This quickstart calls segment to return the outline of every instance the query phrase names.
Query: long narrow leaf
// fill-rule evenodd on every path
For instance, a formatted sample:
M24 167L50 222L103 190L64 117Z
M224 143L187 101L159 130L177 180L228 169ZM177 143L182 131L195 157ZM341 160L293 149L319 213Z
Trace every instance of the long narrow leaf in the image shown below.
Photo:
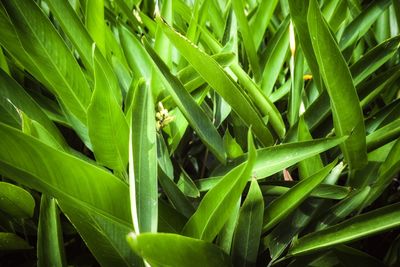
M396 203L355 217L349 219L344 222L317 232L312 233L300 238L290 250L288 255L297 255L327 248L331 246L355 240L392 229L400 226L400 204Z
M256 156L256 151L253 142L251 131L248 134L249 156L248 161L235 168L221 179L221 181L206 194L200 204L194 215L188 221L183 230L183 234L189 236L209 241L213 240L226 222L240 197L245 186L250 177Z
M315 0L311 0L310 3L307 17L311 40L318 64L321 69L321 74L330 96L336 134L340 136L349 135L349 137L341 146L345 158L348 163L351 170L360 168L365 165L367 160L366 149L365 126L364 128L363 116L350 72L333 36L331 34L328 27L324 21L318 6Z
M156 132L154 104L148 86L142 81L135 91L132 107L132 118L130 128L129 161L129 171L131 206L133 222L135 227L136 232L157 232L158 205L157 158Z

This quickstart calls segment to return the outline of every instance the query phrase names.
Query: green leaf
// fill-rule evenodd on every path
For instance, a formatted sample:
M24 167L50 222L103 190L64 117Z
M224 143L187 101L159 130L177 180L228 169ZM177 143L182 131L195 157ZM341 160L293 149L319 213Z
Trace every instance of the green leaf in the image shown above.
M177 184L178 187L186 196L194 198L200 197L200 193L193 181L183 168L181 168L181 172Z
M86 5L85 9L86 13L85 16L87 29L91 36L94 41L104 56L106 54L105 33L104 9L104 0L86 0Z
M252 71L256 81L260 80L261 72L259 64L259 60L257 56L257 50L254 43L253 44L253 39L251 35L249 24L245 14L245 9L242 0L234 0L230 3L232 3L232 7L236 17L238 25L239 31L242 37L242 42L246 52L250 65Z
M333 225L337 223L347 217L350 213L359 208L364 201L367 197L370 192L371 187L367 186L359 190L353 192L346 198L330 208L326 213L327 215L319 219L319 221L317 225L316 230L322 230L328 226Z
M263 39L265 33L270 21L273 16L273 14L278 2L278 0L272 0L270 1L261 1L258 7L256 12L250 21L250 27L252 31L253 39L254 44L256 49L257 50L261 43Z
M88 162L53 148L44 144L35 138L26 135L15 129L0 123L0 148L0 173L22 184L60 200L79 199L89 205L94 206L103 211L123 220L129 221L130 216L129 211L129 190L127 185L122 181L108 172ZM120 201L115 202L115 196L119 197ZM9 151L14 152L11 158Z
M371 151L385 144L386 144L400 136L400 119L397 119L378 129L372 133L367 136L367 147L368 151Z
M328 199L332 199L339 200L344 198L348 196L352 189L350 187L346 187L328 184L320 184L312 191L310 195L311 197ZM293 187L298 183L296 182L286 182L285 184L279 185L261 185L261 189L264 195L280 196L286 193Z
M376 180L371 186L371 191L368 195L365 201L364 206L366 206L370 204L378 198L383 192L392 182L393 178L400 169L400 138L398 138L393 145L388 154L385 161L383 162L378 171Z
M137 38L125 27L121 26L119 29L121 44L124 53L128 64L133 74L133 80L138 80L143 77L146 81L150 81L152 78L154 66L153 62L151 58L148 54L143 46ZM159 97L153 91L154 98Z
M253 173L258 180L274 174L303 160L316 155L338 145L344 141L347 137L319 139L311 141L307 141L285 144L259 149L257 151L257 158L253 169ZM214 171L211 175L216 176L226 173L232 166L236 166L245 161L248 155L244 155L234 160L226 166L222 166Z
M59 206L66 216L71 222L87 245L89 249L101 266L119 266L124 267L143 266L141 259L135 255L126 243L126 235L132 231L132 224L104 213L78 200L70 200L68 201L58 201Z
M119 90L119 86L115 76L110 76L105 67L106 62L99 62L99 56L94 46L93 52L94 64L95 84L91 102L88 111L88 127L90 140L92 144L95 157L98 162L122 174L126 172L126 168L128 161L128 150L129 128L124 115L114 94L115 90Z
M313 76L313 80L320 92L323 88L322 79L320 72L320 68L317 61L316 56L314 53L309 30L308 31L307 16L306 16L309 6L309 1L297 0L289 0L289 5L291 18L293 21L295 30L299 39L300 44L308 65L311 71Z
M38 230L37 253L39 267L52 266L66 266L66 261L65 256L63 239L58 208L56 204L56 200L43 194L41 198L40 206L40 210Z
M330 32L328 27L322 16L318 6L315 0L311 0L307 17L311 40L318 64L320 68L323 79L330 97L335 129L336 134L340 136L349 135L349 137L341 146L342 151L351 171L362 167L367 163L365 130L362 111L360 107L358 98L349 69L336 43L335 39Z
M2 70L0 70L0 86L3 90L0 90L0 99L5 100L3 101L11 102L14 107L22 111L28 115L31 119L36 121L42 125L62 147L68 147L62 135L58 129L55 125L47 116L40 107L28 93L26 93L22 87Z
M359 84L360 82L364 80L390 59L396 54L400 45L400 35L389 39L381 43L373 48L363 55L363 57L361 58L350 67L351 72L355 85Z
M216 157L224 164L226 160L226 155L224 151L223 142L217 131L207 116L187 91L179 80L173 75L165 64L156 54L149 44L145 40L145 47L146 49L169 84L167 87L169 93L187 120L202 140Z
M356 216L336 225L317 232L311 233L299 239L293 247L289 251L289 255L297 255L311 252L316 250L325 249L332 246L356 240L375 234L389 230L400 226L400 203L396 203L358 216Z
M258 248L261 235L262 225L263 220L264 202L261 192L256 179L252 179L250 188L246 198L240 211L237 227L235 232L232 250L232 258L235 266L255 266L258 253Z
M168 177L162 170L160 170L158 176L160 184L166 195L177 211L187 218L191 217L195 211L195 210L192 204L186 196L175 183L172 179L173 178Z
M216 244L224 251L228 254L230 254L232 247L233 240L234 234L238 220L239 213L241 202L241 197L237 202L237 203L234 209L230 215L227 221L218 235Z
M311 157L300 162L299 163L299 173L300 179L304 179L310 176L322 168L323 168L323 164L321 159L319 155L314 155L316 156ZM298 139L299 141L303 141L312 140L313 139L310 133L304 120L304 117L302 116L299 121L298 126Z
M187 267L185 266L202 267L206 266L213 267L221 267L232 266L229 256L216 246L211 243L196 239L186 237L174 234L160 233L153 234L147 233L137 235L132 233L127 236L127 240L132 249L149 263L153 266L166 266Z
M183 234L189 236L209 241L211 241L215 238L226 222L234 209L236 204L239 199L246 184L250 177L256 156L256 151L253 142L251 131L249 131L248 135L249 157L247 162L242 164L235 168L222 178L219 183L215 186L205 195L196 211L186 224L183 230Z
M90 34L85 28L81 21L72 7L71 4L66 1L49 0L45 2L49 5L49 6L52 13L56 18L61 27L67 36L68 36L70 41L74 44L74 48L79 52L80 57L84 63L85 67L89 69L89 70L93 70L92 47L93 41Z
M259 111L261 112L262 116L268 116L270 122L272 127L281 139L284 137L286 131L284 122L281 115L276 107L262 91L258 86L241 67L238 62L233 62L230 68L232 72L236 75L238 80L243 87L243 89L240 87L237 88L243 92L246 92L250 97ZM203 28L202 31L202 37L204 38L204 42L209 46L213 53L220 53L222 49L224 51L221 44L216 40L213 37L210 33ZM220 92L219 94L224 97Z
M82 71L72 54L51 23L40 9L35 2L29 1L15 2L1 1L5 8L16 31L18 41L29 55L30 59L26 61L24 53L13 53L13 48L9 48L12 44L4 43L5 48L11 50L14 57L22 62L25 68L57 96L62 104L67 110L72 117L70 118L81 137L85 139L86 111L90 101L91 91Z
M22 188L12 184L4 182L0 182L0 210L1 210L9 214L18 218L32 218L35 206L35 202L34 199L30 193Z
M188 61L211 87L217 91L237 113L247 125L252 125L254 133L263 144L272 144L272 138L259 115L252 106L244 95L240 91L235 83L231 80L218 63L205 53L200 50L181 35L172 29L159 18L156 20L162 28L164 32L178 50Z
M272 93L274 85L285 61L286 57L289 47L289 36L288 32L289 22L289 16L282 23L277 32L268 44L266 51L266 61L262 76L261 87L262 91L268 96Z
M285 194L279 197L275 200L265 209L264 214L263 232L267 231L273 227L284 218L288 215L302 203L310 194L326 177L334 166L336 162L332 162L332 163L310 177L300 182L292 188Z
M352 21L345 29L339 43L340 49L343 50L353 44L366 34L367 32L373 24L379 17L382 13L391 4L391 0L383 0L379 1L370 2L372 3Z
M130 191L132 216L136 232L157 232L158 205L157 158L156 132L155 117L155 113L152 95L148 87L144 82L140 82L135 92L132 107L132 118L130 128L130 132L131 140L129 146L129 169Z
M31 249L32 247L23 239L17 235L13 233L0 232L0 250L4 251L11 250L22 250Z
M228 158L236 158L242 155L243 153L243 151L239 144L236 141L230 134L229 130L226 130L225 134L223 139L224 143L225 150L227 151Z

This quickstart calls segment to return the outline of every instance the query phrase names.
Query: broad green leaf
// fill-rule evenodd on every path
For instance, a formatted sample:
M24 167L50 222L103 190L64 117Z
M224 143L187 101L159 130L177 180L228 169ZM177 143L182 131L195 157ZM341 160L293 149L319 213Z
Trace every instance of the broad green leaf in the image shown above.
M92 38L96 44L99 48L103 55L106 55L105 31L105 27L106 27L104 19L104 0L86 0L86 5L85 10L86 12L85 17L86 21L86 26Z
M226 160L226 155L224 151L223 142L217 131L202 109L197 105L195 101L187 91L179 80L173 75L165 64L156 54L149 44L145 40L145 45L146 49L169 84L167 90L187 120L202 140L216 157L224 164Z
M299 239L293 247L289 251L289 255L297 255L311 252L316 250L325 249L332 246L360 239L365 237L392 229L400 226L400 203L396 203L379 209L377 209L361 215L353 217L343 222L320 231L311 233Z
M80 57L84 63L86 68L93 71L92 47L93 41L90 34L85 28L81 21L68 1L49 0L45 2L49 5L52 14L57 18L57 21L60 25L65 33L69 38L70 41L74 44L74 48L78 51Z
M66 266L66 261L65 256L63 239L58 208L56 204L56 200L43 194L41 198L38 231L37 251L38 263L38 267L55 266Z
M79 199L86 203L125 221L129 221L129 190L127 185L122 181L105 170L76 157L60 151L46 145L34 138L26 135L10 127L0 123L0 148L0 173L24 185L61 200ZM115 202L115 196L119 197L120 201ZM9 154L12 150L12 156Z
M66 216L71 222L87 245L89 249L101 266L119 266L123 267L138 266L143 266L141 259L134 254L126 243L126 235L133 230L131 224L104 213L93 207L87 205L78 200L74 200L70 201L58 201L59 206Z
M253 39L251 35L249 24L246 17L245 13L245 9L244 5L241 0L234 0L230 3L232 3L232 8L235 14L238 26L239 31L242 37L242 42L246 52L250 65L252 71L254 76L257 81L261 78L261 72L259 64L259 60L257 56L257 50L254 43L253 44Z
M226 222L234 209L237 202L240 197L245 186L251 175L256 157L256 151L253 142L251 131L249 131L248 135L249 157L247 162L242 164L235 168L222 178L218 184L214 187L205 195L196 211L186 224L183 230L183 234L189 236L209 241L211 241L215 238Z
M128 161L128 150L129 128L123 112L120 107L118 101L113 92L120 89L115 76L110 76L105 69L106 62L99 63L95 46L93 50L95 83L91 102L88 109L88 125L89 135L95 157L98 162L122 174L126 173L126 168Z
M340 136L349 135L349 137L341 146L342 151L351 171L352 170L359 169L365 165L367 161L365 135L365 130L362 111L360 107L358 98L349 69L338 47L334 38L331 34L327 25L322 16L318 6L315 0L311 0L310 3L307 17L311 40L318 64L321 70L321 76L322 76L331 100L331 106L333 115L336 134Z
M85 141L86 134L84 126L86 125L86 110L89 104L91 92L88 84L81 69L70 51L45 15L40 9L35 2L29 1L16 1L18 2L3 1L2 3L7 11L16 31L18 41L29 55L31 60L24 59L24 54L17 53L13 53L13 56L25 63L24 67L57 96L62 104L71 116L70 119L78 132ZM9 45L5 44L5 48L8 49Z
M153 266L166 266L187 267L185 266L202 267L206 266L213 267L221 267L232 266L229 256L226 254L214 244L204 241L175 234L159 233L146 233L137 235L131 232L127 237L127 240L132 249L140 256Z
M335 162L333 162L321 170L310 177L300 182L295 186L289 190L286 194L282 195L275 200L268 206L266 208L264 212L263 232L266 232L287 216L301 204L310 194L327 176L331 170L334 166Z
M162 28L164 32L178 50L188 61L211 87L217 91L237 113L247 125L252 125L252 128L255 134L263 144L272 144L272 137L262 121L258 113L254 109L245 96L241 92L236 85L227 75L218 63L205 53L200 50L186 39L163 22L158 17L157 22Z
M134 80L137 80L142 77L144 77L146 81L150 81L152 76L152 72L153 66L151 58L147 53L145 49L140 42L128 29L124 27L120 27L119 32L121 40L121 45L123 49L126 58L129 66L132 71Z
M141 82L135 92L132 107L132 117L130 127L129 160L129 172L130 190L132 217L136 233L143 232L157 232L158 204L157 161L156 130L154 106L152 96L146 83Z
M0 232L0 250L4 251L11 250L21 250L32 249L32 247L23 239L17 235L13 233Z
M22 188L12 184L4 182L0 182L0 210L18 218L32 218L35 206L35 202L34 199L30 193Z
M64 147L68 146L67 145L63 137L58 129L42 110L38 104L34 101L30 95L26 93L22 87L14 80L4 72L5 71L0 70L0 86L3 90L0 90L0 99L5 100L3 101L11 102L14 107L22 111L28 115L32 119L36 121L42 125L53 137L60 144Z
M267 96L271 95L275 83L281 70L286 58L287 53L289 49L289 33L288 29L289 25L289 16L282 23L277 32L268 44L266 51L266 62L263 71L261 84L260 86L262 90Z
M255 266L258 253L258 248L261 235L262 224L263 220L264 202L261 192L256 179L252 179L250 188L246 198L241 208L237 225L234 237L232 252L232 258L235 266Z
M261 179L274 174L303 160L316 155L338 145L344 141L347 137L319 139L311 141L307 141L285 144L259 149L257 151L257 158L254 165L253 172L256 178ZM212 175L216 176L226 173L232 166L236 166L246 160L247 154L234 160L226 166L222 166L214 171Z
M347 26L340 40L339 45L342 50L350 46L367 33L367 32L373 24L379 17L382 13L391 4L391 0L382 0L378 1L371 2L369 6Z

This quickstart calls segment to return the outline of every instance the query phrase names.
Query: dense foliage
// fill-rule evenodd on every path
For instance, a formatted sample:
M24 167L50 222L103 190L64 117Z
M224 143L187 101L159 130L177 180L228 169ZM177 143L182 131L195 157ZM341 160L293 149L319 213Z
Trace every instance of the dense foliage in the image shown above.
M400 2L396 0L216 0L0 0L0 265L17 266L259 266L400 266L400 186L398 178L400 167L400 71L399 48Z

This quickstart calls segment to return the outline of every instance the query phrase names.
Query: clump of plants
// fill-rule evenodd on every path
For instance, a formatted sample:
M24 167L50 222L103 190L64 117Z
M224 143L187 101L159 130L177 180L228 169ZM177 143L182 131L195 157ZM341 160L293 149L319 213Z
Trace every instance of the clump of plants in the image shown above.
M400 73L399 48L400 2L395 0L366 1L362 0L245 0L166 0L152 1L130 0L1 0L0 8L0 261L8 266L333 266L400 266L400 186L398 178L400 167Z

